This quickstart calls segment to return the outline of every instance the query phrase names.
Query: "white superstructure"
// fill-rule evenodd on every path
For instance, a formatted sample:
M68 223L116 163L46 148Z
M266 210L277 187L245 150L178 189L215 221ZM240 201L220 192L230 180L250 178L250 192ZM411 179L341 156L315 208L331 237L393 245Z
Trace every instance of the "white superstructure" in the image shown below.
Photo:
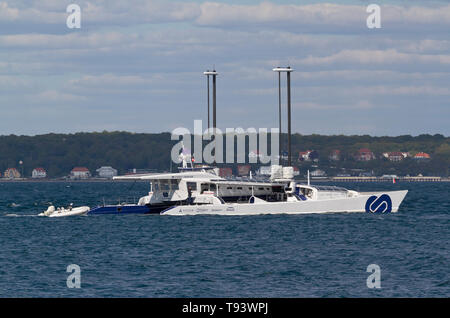
M245 202L252 196L258 196L268 200L281 200L284 195L285 182L270 182L235 180L231 180L223 178L217 175L214 170L208 171L204 169L200 171L187 171L176 173L154 174L114 177L114 180L145 180L151 182L151 189L148 195L141 198L138 204L143 205L148 204L153 205L173 202L175 204L202 204L206 203L206 197L215 197L224 202Z
M128 180L148 180L151 184L151 192L139 200L139 205L143 205L164 207L160 212L164 215L184 215L207 214L232 215L265 214L295 214L318 213L355 212L388 213L397 211L407 192L406 190L398 191L364 193L333 186L319 186L307 184L297 184L293 179L293 167L272 166L271 170L272 174L270 180L263 181L247 180L230 180L218 176L215 169L201 169L176 173L152 174L116 177L113 179Z

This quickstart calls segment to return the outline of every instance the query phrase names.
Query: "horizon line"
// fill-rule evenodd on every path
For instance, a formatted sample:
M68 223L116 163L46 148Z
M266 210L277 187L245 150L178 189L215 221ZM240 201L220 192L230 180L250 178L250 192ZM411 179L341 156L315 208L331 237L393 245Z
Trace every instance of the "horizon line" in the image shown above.
M20 137L35 137L49 135L65 135L88 134L98 134L117 133L140 134L154 135L163 134L173 134L167 131L157 132L136 132L124 130L104 130L102 131L88 131L66 132L52 132L32 134L17 134L13 133L8 135L4 134L0 134L0 138L3 137L9 137L13 136ZM327 134L315 133L305 134L298 132L293 132L292 135L309 136L325 136L329 137L334 136L343 136L347 137L362 136L376 137L377 138L387 137L391 138L408 136L412 137L429 136L442 136L445 138L449 138L450 136L446 136L445 134L437 132L435 133L422 133L414 135L412 134L388 135L381 135L359 134ZM287 132L281 132L280 135L287 135ZM266 132L269 136L270 131ZM192 133L193 136L197 134ZM226 132L223 133L225 136Z

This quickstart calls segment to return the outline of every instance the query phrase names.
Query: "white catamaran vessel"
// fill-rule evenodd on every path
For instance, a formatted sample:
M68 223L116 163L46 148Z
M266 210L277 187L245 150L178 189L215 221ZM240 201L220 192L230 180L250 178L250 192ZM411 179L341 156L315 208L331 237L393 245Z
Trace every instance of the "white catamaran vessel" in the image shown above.
M291 136L290 87L290 74L294 69L288 68L274 68L275 72L287 72L288 128L288 166L271 165L271 176L269 180L231 180L220 177L217 169L202 166L194 167L191 160L190 155L185 154L184 148L180 156L182 166L179 173L148 174L114 177L115 180L142 180L149 181L151 185L150 193L139 200L138 204L108 205L100 206L90 211L89 214L132 213L158 213L164 215L184 215L207 214L232 215L277 214L295 214L351 212L388 213L398 211L399 207L407 193L407 190L380 192L358 192L337 187L310 185L309 178L306 185L297 183L294 179L293 168L291 164ZM213 76L213 130L216 126L215 109L215 78L217 71L204 73ZM280 131L281 129L281 98L280 103ZM191 163L189 168L187 162Z
M159 213L163 215L188 215L205 214L230 215L283 214L332 213L343 212L357 212L384 213L397 212L402 201L407 194L407 190L380 192L359 192L335 186L320 186L308 184L299 184L293 180L292 168L273 165L271 179L266 181L246 180L231 180L220 177L215 173L215 169L208 170L203 168L199 171L185 171L177 173L154 174L135 176L121 176L115 178L121 180L145 180L150 182L152 189L147 196L142 197L136 207L147 207L149 213Z
M322 213L355 212L384 213L397 212L400 205L407 193L408 190L383 192L358 192L342 188L327 186L316 186L297 184L293 181L283 194L281 201L270 201L262 199L256 195L251 196L247 203L227 203L212 193L208 194L210 197L209 204L197 204L177 206L171 207L160 213L166 215L188 215L205 214L228 215L246 215L269 214L303 214Z

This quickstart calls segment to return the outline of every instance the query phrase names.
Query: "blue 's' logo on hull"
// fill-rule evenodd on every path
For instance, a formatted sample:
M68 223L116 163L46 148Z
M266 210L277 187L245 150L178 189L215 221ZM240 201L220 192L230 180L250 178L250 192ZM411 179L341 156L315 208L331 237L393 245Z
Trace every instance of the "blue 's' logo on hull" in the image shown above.
M369 197L369 198L366 203L365 207L365 211L369 213L390 213L392 210L392 201L389 195L385 194L382 194L382 195L378 197L374 195L374 196Z

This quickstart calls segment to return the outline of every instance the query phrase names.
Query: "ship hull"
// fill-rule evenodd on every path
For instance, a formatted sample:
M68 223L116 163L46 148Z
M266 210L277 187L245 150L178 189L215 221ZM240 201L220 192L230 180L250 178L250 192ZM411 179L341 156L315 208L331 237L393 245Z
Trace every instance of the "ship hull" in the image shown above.
M311 214L334 213L347 212L345 213L364 212L382 214L393 212L397 212L402 202L408 191L403 189L402 191L377 192L369 193L361 193L357 196L337 199L321 200L310 200L294 202L277 202L247 203L237 203L212 205L212 204L205 205L177 206L171 207L161 212L162 215L248 215L271 214Z
M111 205L99 206L89 211L87 215L98 215L115 214L119 215L134 214L158 214L162 211L168 208L168 205L162 206L135 205L131 204L129 205Z

